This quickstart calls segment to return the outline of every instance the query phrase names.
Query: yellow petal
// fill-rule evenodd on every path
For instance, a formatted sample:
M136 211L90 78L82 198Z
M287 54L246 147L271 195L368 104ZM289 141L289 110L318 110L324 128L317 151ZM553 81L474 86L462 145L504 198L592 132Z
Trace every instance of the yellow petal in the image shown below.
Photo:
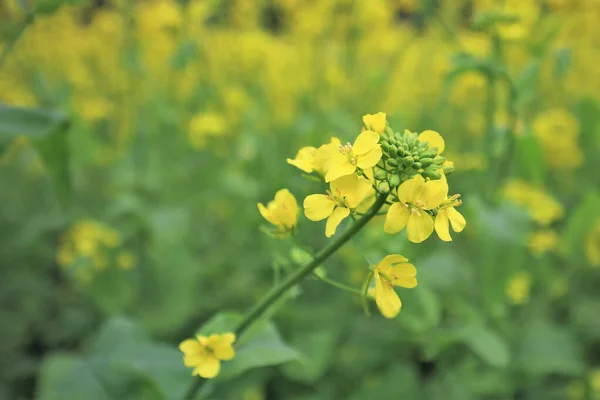
M297 202L294 196L290 193L288 189L282 189L277 192L275 196L276 214L277 218L281 224L287 227L292 227L296 225L298 214L298 207Z
M427 130L422 132L422 133L418 135L418 140L422 142L427 142L430 148L436 147L437 149L438 155L444 151L445 147L445 143L442 137L438 132L431 130Z
M260 203L257 204L260 213L268 222L274 225L279 225L279 220L271 213L267 207Z
M374 272L375 284L375 298L378 308L383 316L387 318L394 318L400 312L401 304L400 298L387 281L383 281L376 269Z
M316 148L309 146L300 149L294 159L287 158L287 162L292 165L295 166L305 172L310 173L313 171L316 152Z
M330 188L333 195L339 197L345 201L349 208L355 208L370 194L372 187L371 183L367 179L351 174L337 179L331 183Z
M449 231L449 226L448 213L447 209L439 210L439 211L435 219L435 230L437 234L440 239L447 242L452 241Z
M466 225L466 221L464 217L453 207L451 207L447 209L449 219L453 229L456 232L460 232L464 229Z
M193 339L189 339L182 341L179 345L179 349L185 354L198 354L202 352L202 347L198 341Z
M388 275L393 278L393 284L397 284L395 280L400 280L404 279L413 278L416 276L417 271L413 264L407 263L400 263L390 267L392 268L388 271ZM416 287L416 282L415 285Z
M313 221L319 221L324 219L328 217L332 212L335 206L335 203L328 196L320 194L314 194L306 197L303 204L304 208L304 212L307 218Z
M318 171L321 175L325 175L329 170L332 158L342 154L339 153L339 147L341 143L339 139L335 137L332 137L330 143L321 146L316 150L314 162L314 170Z
M421 193L425 186L425 180L421 175L417 175L409 180L401 184L398 188L398 195L401 201L406 203L410 203L414 204L417 200L421 199Z
M357 138L354 143L352 147L352 151L354 155L361 155L366 153L377 147L380 138L379 134L373 131L368 130L362 132Z
M405 228L409 217L410 213L409 209L400 203L393 203L390 207L387 213L384 225L384 230L386 233L393 234L398 232Z
M425 208L429 210L439 207L441 203L447 199L448 191L448 187L447 180L443 174L441 179L435 180L431 180L426 182L420 195L420 200L422 200L425 205Z
M396 264L400 263L404 263L408 261L409 260L402 256L397 254L392 254L394 255L389 255L383 258L378 265L378 268L387 274L386 270L387 271L391 268Z
M213 356L214 357L207 357L205 361L201 364L197 366L193 373L194 375L198 375L204 378L213 378L219 374L220 368L220 362L217 358Z
M434 227L434 222L431 216L427 213L420 211L422 212L412 212L409 217L407 223L407 235L409 240L414 243L421 243L430 236L433 231Z
M355 174L354 173L357 167L352 164L344 157L341 162L336 161L329 164L329 168L327 173L325 177L325 182L330 182L347 175Z
M376 165L381 159L383 154L379 143L377 146L365 154L357 156L357 166L364 170L370 169Z
M212 348L215 356L219 359L222 360L230 360L234 358L235 354L235 352L231 344L224 343L220 342L220 343L216 345Z
M385 131L386 126L386 113L380 112L374 115L370 114L363 115L363 121L367 129L370 129L380 133Z
M347 208L343 207L336 207L331 214L327 220L326 227L326 237L330 237L334 235L338 226L344 218L345 219L351 211Z

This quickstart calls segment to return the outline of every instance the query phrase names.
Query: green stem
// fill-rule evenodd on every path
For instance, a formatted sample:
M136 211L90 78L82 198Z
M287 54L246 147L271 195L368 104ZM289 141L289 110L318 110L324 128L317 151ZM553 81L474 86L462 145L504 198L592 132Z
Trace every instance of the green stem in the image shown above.
M282 282L271 290L265 297L253 306L242 321L237 326L234 331L238 338L258 319L281 297L290 289L299 283L354 236L376 215L387 199L387 195L383 195L378 197L369 211L340 236L319 252L315 256L311 262L296 271L290 275ZM196 379L188 391L185 397L187 399L193 399L205 380L200 379Z
M14 47L24 32L27 26L29 26L33 20L33 15L29 14L14 34L8 41L5 45L4 48L0 54L0 68L1 68L11 52Z
M516 133L518 121L518 115L516 106L518 93L514 84L509 75L506 73L501 77L503 77L508 87L509 95L506 106L508 117L508 128L506 134L507 144L503 156L498 162L495 183L495 187L500 190L509 176L510 174L510 168L516 148Z
M315 274L313 274L316 278L324 282L341 290L343 290L357 295L362 296L362 294L361 290L355 288L344 284L340 282Z

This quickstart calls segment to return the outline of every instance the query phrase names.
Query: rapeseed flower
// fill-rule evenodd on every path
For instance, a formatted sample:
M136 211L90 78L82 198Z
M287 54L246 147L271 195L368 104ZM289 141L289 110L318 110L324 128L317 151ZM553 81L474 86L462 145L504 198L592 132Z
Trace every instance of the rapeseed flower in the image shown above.
M530 292L530 288L532 283L532 277L530 273L526 272L519 272L511 278L506 286L505 291L507 296L512 303L518 305L524 304L528 301Z
M400 255L387 255L373 270L375 285L375 301L382 315L387 318L394 318L400 311L402 304L400 298L393 288L396 286L407 288L413 288L417 285L415 265L408 263L406 258Z
M371 130L378 133L381 133L385 131L387 124L386 117L386 113L380 112L374 115L370 114L363 115L363 122L367 130Z
M198 334L195 339L187 339L180 343L179 348L184 354L184 362L185 366L194 368L192 375L198 375L204 378L213 378L218 375L220 368L220 361L230 360L234 358L235 352L232 345L235 341L236 337L234 333L225 333L221 334L213 334L207 337Z
M304 211L307 218L313 221L319 221L327 218L326 229L326 237L330 237L334 235L338 226L342 220L349 216L352 209L358 207L361 203L370 193L372 188L371 184L367 179L353 175L349 175L338 179L330 183L330 189L326 195L320 194L315 194L307 196L304 201Z
M281 189L276 194L274 200L269 202L266 207L262 203L258 203L258 209L262 216L275 227L273 233L280 237L289 234L293 234L297 223L299 209L295 197L290 193L288 189Z
M330 152L328 162L328 171L325 177L325 182L330 182L344 176L354 174L358 167L362 170L374 167L379 161L383 155L381 147L378 143L380 137L378 133L373 131L368 130L362 132L357 138L353 144L348 143L344 145L340 145L337 152Z

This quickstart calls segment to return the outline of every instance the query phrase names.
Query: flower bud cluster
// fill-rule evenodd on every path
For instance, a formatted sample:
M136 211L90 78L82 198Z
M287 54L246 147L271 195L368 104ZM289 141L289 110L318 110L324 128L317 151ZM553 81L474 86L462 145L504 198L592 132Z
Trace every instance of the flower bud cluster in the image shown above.
M382 192L386 192L398 186L403 182L407 181L420 174L425 178L436 180L441 178L442 174L441 168L446 161L445 157L439 156L437 147L430 147L428 143L424 141L420 141L417 134L406 130L404 133L394 132L388 127L385 132L380 133L380 143L383 153L383 157L374 169L374 177L378 181L378 189Z

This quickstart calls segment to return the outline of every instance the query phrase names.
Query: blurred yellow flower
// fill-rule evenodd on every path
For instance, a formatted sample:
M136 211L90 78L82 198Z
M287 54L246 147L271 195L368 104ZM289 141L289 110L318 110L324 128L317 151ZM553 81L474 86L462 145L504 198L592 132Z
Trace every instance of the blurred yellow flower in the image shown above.
M524 208L528 213L531 219L543 226L547 226L559 219L563 217L564 211L562 205L543 190L521 180L513 180L506 185L504 191L505 198L514 203Z
M387 123L386 118L386 113L380 112L374 115L370 114L363 115L363 121L367 130L371 130L380 133L384 132L386 128Z
M221 334L214 334L207 337L199 335L194 339L188 339L180 343L179 348L184 354L184 363L186 367L194 368L192 375L198 375L204 378L213 378L218 375L220 368L220 361L230 360L234 358L235 352L232 345L235 341L236 337L234 333L225 333Z
M269 202L266 207L262 204L258 202L258 209L262 216L269 222L276 227L275 234L282 235L293 234L297 223L299 210L295 197L290 193L288 189L281 189L276 194L274 200Z
M188 137L193 147L197 149L203 149L206 145L208 137L216 137L224 135L227 129L227 123L225 119L222 115L215 113L210 112L198 114L192 117L188 125Z
M319 221L327 218L326 229L326 237L330 237L335 234L337 227L343 219L349 216L351 210L359 206L361 202L365 199L372 189L371 183L366 179L353 174L342 177L330 183L330 191L327 191L327 195L317 194L307 196L304 201L304 211L307 218L313 221Z
M549 229L544 229L535 232L530 235L528 245L530 251L535 257L539 257L551 251L555 251L560 243L560 239L558 235L555 230Z
M533 122L532 127L533 133L537 139L544 153L546 162L550 168L563 170L577 168L583 161L583 154L578 145L578 139L580 132L580 125L578 119L572 114L566 110L562 109L552 109L538 115Z
M524 304L528 301L530 292L530 288L532 283L532 277L530 273L526 272L519 272L511 278L506 286L505 291L507 296L513 305L514 304L519 305Z
M597 267L600 266L600 221L596 221L585 237L584 242L585 254L589 263L593 266Z
M353 145L349 143L339 146L338 152L333 152L329 154L329 168L325 178L326 182L330 182L346 175L354 174L357 167L363 169L371 168L377 164L381 158L383 153L379 144L379 134L373 131L366 130L362 132L357 138Z
M600 368L596 368L592 370L591 370L589 374L589 378L590 386L592 393L594 399L599 398L600 398Z
M400 311L402 303L398 295L394 290L394 286L398 286L406 288L413 288L417 285L416 272L414 265L407 263L408 259L400 255L388 255L373 269L375 284L375 301L382 315L387 318L394 318Z
M117 263L120 268L124 270L128 270L132 268L136 265L137 261L137 256L136 258L135 254L130 251L126 250L120 252L117 256Z
M446 200L448 192L448 186L445 179L425 181L421 175L416 175L415 177L401 184L398 188L398 196L399 202L392 204L387 213L384 228L385 232L392 234L401 231L406 227L408 239L414 243L420 243L429 237L434 229L434 221L429 211L436 209Z

